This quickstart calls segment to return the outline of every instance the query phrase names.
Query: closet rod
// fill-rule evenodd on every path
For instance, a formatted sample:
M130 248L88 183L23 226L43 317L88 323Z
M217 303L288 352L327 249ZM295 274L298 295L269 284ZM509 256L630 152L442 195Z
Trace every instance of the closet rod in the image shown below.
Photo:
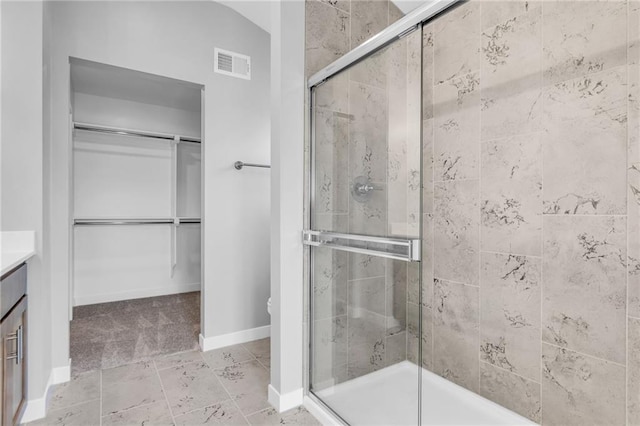
M163 219L161 219L74 219L74 225L139 225L162 224L172 224L176 223L181 224L187 224L200 223L202 219L196 218L178 218L177 221L172 218Z
M97 125L78 122L73 122L74 129L101 133L150 138L159 139L168 141L179 140L180 142L197 143L201 143L201 139L192 137L188 137L163 133L143 131Z

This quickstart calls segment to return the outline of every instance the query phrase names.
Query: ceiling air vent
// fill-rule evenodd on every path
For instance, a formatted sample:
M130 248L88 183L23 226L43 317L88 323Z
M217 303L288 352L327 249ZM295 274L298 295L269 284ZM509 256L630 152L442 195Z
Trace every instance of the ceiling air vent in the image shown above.
M215 72L226 75L249 80L251 79L251 60L249 56L217 48L214 48L215 62Z

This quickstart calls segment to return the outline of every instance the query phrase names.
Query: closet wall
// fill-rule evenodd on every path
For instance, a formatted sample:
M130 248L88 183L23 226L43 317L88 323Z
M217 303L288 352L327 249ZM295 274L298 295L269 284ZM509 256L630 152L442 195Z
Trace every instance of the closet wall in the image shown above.
M73 203L74 219L161 219L183 217L201 219L201 145L197 143L109 134L77 129L73 133ZM200 290L200 224L86 225L79 223L74 226L74 295L74 304L79 305ZM200 138L201 95L199 86L115 67L73 59L71 66L73 121L109 127L140 130Z
M51 227L50 239L53 319L54 366L67 366L69 361L68 306L70 301L71 207L70 163L72 156L69 122L69 58L74 57L202 84L205 88L203 123L206 137L211 143L203 149L203 178L207 183L203 209L203 312L207 312L203 321L202 336L206 338L267 326L270 320L265 307L269 292L269 176L265 170L234 170L233 163L238 160L269 163L269 34L230 9L215 2L187 1L144 2L76 1L48 2L51 10L51 73L49 83L51 90L51 150L45 155L49 170L44 182L51 182L47 195L52 208L47 220ZM213 72L215 46L252 56L252 79L244 81ZM215 138L208 138L209 129Z

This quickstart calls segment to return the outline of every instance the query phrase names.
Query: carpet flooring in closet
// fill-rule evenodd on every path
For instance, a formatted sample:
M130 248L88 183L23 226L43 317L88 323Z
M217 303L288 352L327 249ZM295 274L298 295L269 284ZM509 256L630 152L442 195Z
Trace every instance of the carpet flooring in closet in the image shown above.
M70 354L73 373L110 368L148 359L159 355L176 353L196 349L198 345L198 337L200 330L200 292L186 293L89 305L74 307L70 330Z

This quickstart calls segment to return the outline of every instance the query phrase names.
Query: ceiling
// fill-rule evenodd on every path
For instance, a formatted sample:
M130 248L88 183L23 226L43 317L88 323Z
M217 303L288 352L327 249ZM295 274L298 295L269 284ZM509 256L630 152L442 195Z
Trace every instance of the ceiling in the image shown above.
M242 15L266 31L270 33L270 0L217 0L217 2L229 7ZM405 14L413 10L418 6L424 4L427 0L392 0L393 3Z

